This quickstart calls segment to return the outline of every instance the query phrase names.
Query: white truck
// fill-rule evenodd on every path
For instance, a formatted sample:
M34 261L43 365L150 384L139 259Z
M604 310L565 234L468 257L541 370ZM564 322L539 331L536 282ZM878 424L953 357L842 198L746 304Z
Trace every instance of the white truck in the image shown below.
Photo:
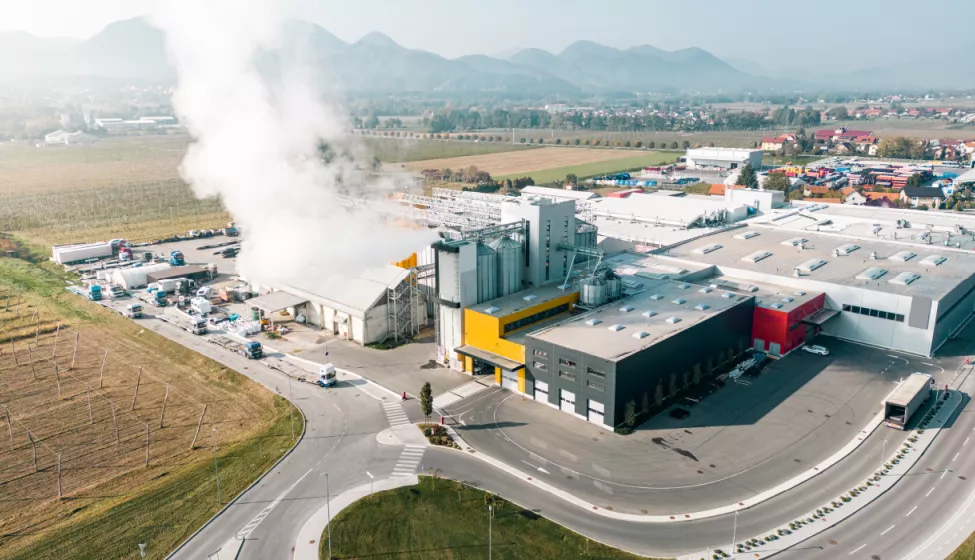
M141 304L132 303L126 306L125 313L126 317L133 319L140 318L143 316L143 309Z
M933 384L933 379L931 375L918 373L914 373L904 380L885 401L885 422L888 427L905 430L912 416L920 408L930 395Z
M193 312L202 316L210 314L214 308L208 299L201 297L193 297L190 301L190 307Z
M183 329L196 335L202 335L207 333L207 324L206 320L198 316L192 315L177 308L173 313L175 316L175 323Z

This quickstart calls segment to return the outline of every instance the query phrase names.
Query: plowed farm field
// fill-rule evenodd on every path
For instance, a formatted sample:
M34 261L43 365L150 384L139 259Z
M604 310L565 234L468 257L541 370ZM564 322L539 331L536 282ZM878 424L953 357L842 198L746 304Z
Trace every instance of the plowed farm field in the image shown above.
M447 168L455 170L472 166L490 173L496 177L519 175L528 175L532 172L550 169L578 166L588 164L632 158L640 153L632 150L597 149L577 148L559 148L553 147L521 151L437 159L418 161L405 164L407 168L416 171L427 169L443 169Z

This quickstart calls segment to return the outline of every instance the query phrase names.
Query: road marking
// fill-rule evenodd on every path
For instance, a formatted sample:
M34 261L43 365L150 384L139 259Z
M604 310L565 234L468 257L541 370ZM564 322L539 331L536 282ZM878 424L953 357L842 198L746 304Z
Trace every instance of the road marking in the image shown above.
M956 453L952 460L953 463L957 458L958 458L959 454L960 453Z
M939 480L943 479L944 477L949 471L947 469L945 470L944 470L941 476L940 478L939 476Z
M925 495L925 497L929 497L931 493L935 490L935 487L932 487Z
M278 496L242 529L237 534L238 539L244 539L250 535L257 527L283 499L286 495L292 491L313 469L309 470Z
M967 437L963 444L963 446L967 445L967 444L969 441L970 437Z
M882 531L881 536L885 535L893 529L895 528L895 525L893 525L887 529L883 532Z
M914 506L906 515L906 517L908 517L916 510L918 506Z
M850 551L849 555L852 555L864 548L867 545L864 545L866 544L862 545L851 552Z

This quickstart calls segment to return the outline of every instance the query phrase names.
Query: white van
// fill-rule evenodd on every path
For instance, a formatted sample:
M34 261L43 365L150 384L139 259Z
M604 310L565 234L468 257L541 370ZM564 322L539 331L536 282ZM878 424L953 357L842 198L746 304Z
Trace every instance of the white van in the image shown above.
M337 376L335 367L330 363L320 366L319 378L317 382L321 387L329 387L333 385L337 382Z

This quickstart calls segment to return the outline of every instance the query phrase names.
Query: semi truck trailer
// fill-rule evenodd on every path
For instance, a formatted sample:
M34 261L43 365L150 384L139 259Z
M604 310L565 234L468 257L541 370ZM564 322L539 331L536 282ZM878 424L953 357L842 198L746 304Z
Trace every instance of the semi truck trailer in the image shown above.
M885 422L888 427L905 430L911 418L924 403L930 394L933 378L929 374L914 373L904 380L885 401Z
M247 340L239 341L226 336L216 336L211 339L211 341L235 353L241 354L249 359L258 359L263 357L263 350L262 346L259 342Z

